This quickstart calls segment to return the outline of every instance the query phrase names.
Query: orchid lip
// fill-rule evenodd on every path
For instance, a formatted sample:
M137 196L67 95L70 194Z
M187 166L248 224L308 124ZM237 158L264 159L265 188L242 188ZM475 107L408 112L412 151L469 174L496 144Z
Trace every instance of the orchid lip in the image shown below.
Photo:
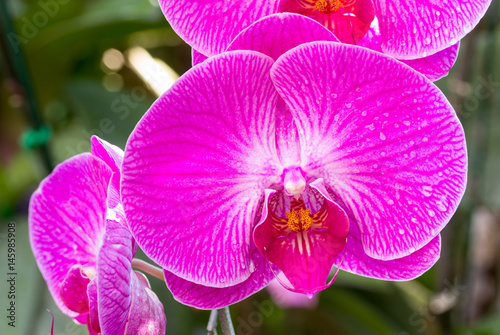
M327 283L321 286L316 287L315 289L311 290L298 289L287 284L279 278L279 273L275 272L270 264L270 268L276 279L283 287L292 292L304 294L311 300L314 294L323 290L331 286L336 279L338 275L344 260L345 252L344 252L332 277ZM265 251L264 254L267 258Z
M302 194L297 196L289 196L285 192L279 193L273 190L266 190L265 202L261 220L254 229L254 242L267 260L279 268L290 282L290 286L282 283L283 287L293 292L305 294L309 296L330 286L336 278L338 271L331 280L327 281L331 268L335 262L342 264L344 256L341 254L346 244L349 224L346 213L330 198L320 179L306 186ZM270 204L275 203L281 199L289 204L290 211L286 213L286 219L276 215ZM311 208L316 212L311 215ZM272 195L274 199L270 201Z

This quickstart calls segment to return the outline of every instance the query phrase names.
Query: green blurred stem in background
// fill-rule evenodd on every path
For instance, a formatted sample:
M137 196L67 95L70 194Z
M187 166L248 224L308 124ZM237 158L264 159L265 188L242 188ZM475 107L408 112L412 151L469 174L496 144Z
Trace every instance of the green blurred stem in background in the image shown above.
M0 49L6 64L6 68L13 80L14 90L23 97L23 108L30 127L21 137L21 145L26 148L35 149L40 153L43 163L48 173L52 171L53 167L51 156L47 145L51 132L43 123L40 113L39 108L33 87L31 83L29 73L23 52L20 46L14 46L12 42L11 38L17 37L9 12L6 1L0 1Z
M219 319L223 335L235 335L235 332L231 319L229 308L228 306L225 307L218 310Z

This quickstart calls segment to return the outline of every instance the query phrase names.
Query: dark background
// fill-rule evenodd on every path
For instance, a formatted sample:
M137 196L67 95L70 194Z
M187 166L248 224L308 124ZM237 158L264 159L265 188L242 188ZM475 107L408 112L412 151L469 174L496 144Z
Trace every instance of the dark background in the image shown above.
M191 67L190 49L170 28L155 0L0 0L8 9L16 31L8 31L6 16L1 17L4 39L0 55L0 287L0 334L49 334L51 317L46 308L55 314L55 334L87 334L86 326L77 326L57 309L37 268L29 246L27 226L27 205L31 194L53 166L77 153L90 150L89 139L93 133L123 148L130 132L164 86L154 89L172 78L167 75L155 76L164 65L147 66L161 60L180 75ZM455 108L466 130L469 154L469 181L466 195L455 216L442 233L443 245L441 260L430 271L414 281L393 283L368 279L341 272L335 284L321 293L319 304L315 309L280 309L273 304L270 313L259 312L257 306L270 305L270 297L265 290L230 308L234 324L241 334L393 334L397 335L440 334L500 334L499 296L500 240L500 33L498 1L494 0L489 12L476 29L462 41L459 59L449 76L437 82ZM175 302L162 282L150 277L153 288L164 304L168 334L204 334L210 312L195 310ZM17 275L16 328L7 327L7 253L6 232L8 222L15 222L17 239L16 258ZM13 58L4 53L9 43L14 52Z

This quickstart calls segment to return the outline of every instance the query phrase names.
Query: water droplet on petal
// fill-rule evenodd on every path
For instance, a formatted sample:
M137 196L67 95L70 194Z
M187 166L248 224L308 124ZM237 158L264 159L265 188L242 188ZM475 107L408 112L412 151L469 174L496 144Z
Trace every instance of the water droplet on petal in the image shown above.
M400 228L399 230L399 234L402 235L406 232L404 230Z
M422 194L427 197L431 196L432 194L433 188L430 186L424 185L422 188Z
M312 299L314 295L313 293L308 293L305 295L309 298L307 299Z

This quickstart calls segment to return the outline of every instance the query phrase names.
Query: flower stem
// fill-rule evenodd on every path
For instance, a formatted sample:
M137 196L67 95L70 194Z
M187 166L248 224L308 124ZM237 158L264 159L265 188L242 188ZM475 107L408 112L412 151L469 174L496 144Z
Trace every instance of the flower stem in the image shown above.
M235 333L233 325L231 319L229 308L227 306L218 310L220 325L221 323L222 334L225 335L235 335Z
M208 324L207 325L207 335L217 335L217 320L218 312L215 308L214 310L212 310L210 315Z
M163 271L162 269L152 265L144 261L139 259L133 258L131 263L132 267L138 269L155 277L163 281L165 281Z

